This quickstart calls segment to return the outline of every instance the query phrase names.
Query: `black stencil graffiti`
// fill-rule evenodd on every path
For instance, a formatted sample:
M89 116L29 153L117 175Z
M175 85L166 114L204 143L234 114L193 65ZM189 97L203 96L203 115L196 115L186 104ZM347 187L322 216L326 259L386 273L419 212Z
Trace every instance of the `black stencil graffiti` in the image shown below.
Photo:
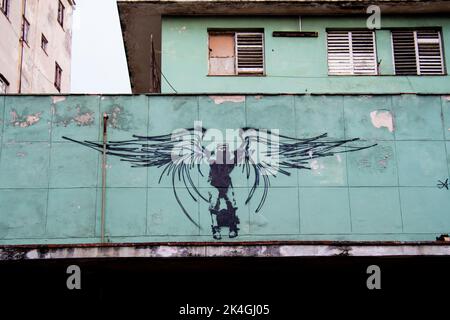
M438 187L440 189L444 189L449 190L449 180L448 178L444 181L438 180L437 188Z
M183 213L193 224L200 228L199 223L195 221L184 206L175 186L177 182L182 183L193 200L201 199L209 204L213 239L220 240L222 228L229 228L228 238L238 237L240 220L236 213L238 209L231 174L236 170L250 182L250 190L245 202L247 206L259 188L262 193L254 213L260 212L267 198L270 186L270 178L279 175L291 176L290 169L311 170L310 162L315 159L332 156L343 153L355 152L376 146L375 144L360 146L354 144L360 139L336 140L329 139L326 134L306 139L301 139L280 135L275 132L261 129L247 128L236 130L238 137L235 145L221 141L212 143L206 146L204 138L208 130L201 128L181 129L171 134L156 136L140 136L134 135L133 139L125 141L111 141L106 144L107 155L120 157L121 161L129 162L133 168L152 167L161 169L159 184L164 177L171 179L173 194ZM202 164L209 166L208 183L214 188L206 196L201 192L194 181L193 174L195 169L203 178ZM95 142L87 141L79 141L66 137L62 138L102 152L103 145Z

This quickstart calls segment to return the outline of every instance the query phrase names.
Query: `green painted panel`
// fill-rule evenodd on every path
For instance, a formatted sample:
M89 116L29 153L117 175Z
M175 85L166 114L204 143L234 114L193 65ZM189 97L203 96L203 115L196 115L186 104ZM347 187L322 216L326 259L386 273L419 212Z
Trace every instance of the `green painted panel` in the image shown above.
M395 133L396 140L425 140L432 139L443 140L443 131L441 117L441 102L438 96L428 96L404 95L402 96L393 97L393 111L395 115L395 118L397 129Z
M49 180L49 164L50 144L47 142L23 142L19 143L3 143L0 162L0 187L5 188L48 188Z
M372 188L350 188L349 192L350 198L350 204L352 219L352 231L356 233L402 233L402 219L398 189L389 187L379 188L370 187Z
M401 186L435 186L438 180L445 179L448 175L446 159L446 152L445 143L441 141L397 141L396 146L398 162L399 182Z
M404 187L406 188L400 188L404 225L404 231L411 233L446 233L450 228L450 220L448 217L448 208L450 204L450 198L447 192L438 192L433 188L418 187L410 188Z
M106 211L108 214L106 219L105 234L108 238L122 236L146 236L146 223L147 218L146 214L147 210L147 188L109 188L106 193ZM100 221L97 222L97 235L101 235ZM100 209L101 201L98 201L98 209Z
M106 167L105 230L106 240L111 242L214 241L212 226L219 220L222 241L293 240L431 240L449 230L449 213L450 143L448 139L449 109L448 96L395 95L326 96L314 95L258 95L228 96L126 96L6 97L4 133L0 150L0 244L52 243L87 243L100 241L101 229L102 175L101 153L83 140L101 141L102 114L110 114L108 130L109 143ZM256 171L252 166L214 166L218 151L217 144L227 143L235 151L244 145L251 154L268 151L260 143L268 138L272 146L280 147L282 164L287 169L265 176L261 167ZM200 120L204 126L206 140L197 145L190 140L188 145L199 151L206 147L212 153L199 165L203 175L192 165L166 167L172 156L187 151L169 139L173 130L193 128ZM270 136L260 137L251 144L237 143L231 137L213 143L209 138L228 129L237 130L246 127L278 130L287 136L277 142ZM11 123L11 109L28 115L43 110L39 119L49 119L16 126ZM252 136L250 131L241 130L241 134ZM132 135L144 136L140 140ZM151 165L139 167L140 163Z
M446 140L450 140L450 96L444 96L446 97L442 97L442 108L444 124L444 130L445 138Z
M46 220L45 220L48 189L0 189L0 239L40 238L46 238L45 227ZM16 240L11 240L10 243L16 243Z
M49 195L46 229L48 238L84 238L93 237L95 233L96 194L95 188L74 188L70 189L49 189Z
M348 190L347 188L300 188L300 203L301 233L304 234L347 234L351 233L351 216L350 212ZM322 201L325 197L328 201Z

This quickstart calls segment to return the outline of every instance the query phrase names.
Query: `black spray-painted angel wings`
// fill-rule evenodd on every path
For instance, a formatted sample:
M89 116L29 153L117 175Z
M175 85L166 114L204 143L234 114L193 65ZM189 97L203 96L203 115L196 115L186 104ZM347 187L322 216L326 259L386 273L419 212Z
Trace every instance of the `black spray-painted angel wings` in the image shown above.
M221 199L226 203L229 211L234 209L227 194L232 185L230 174L237 166L249 181L251 179L251 188L245 203L247 205L254 195L258 187L262 187L263 193L256 210L257 213L261 210L267 197L270 185L270 177L274 177L280 174L290 176L288 169L310 169L309 164L311 160L343 153L354 152L372 147L375 145L355 146L354 142L360 139L338 140L329 139L326 134L306 139L301 139L280 135L275 132L261 129L247 128L236 130L233 139L211 139L210 131L203 128L192 128L177 131L171 134L156 136L133 136L133 139L126 141L111 141L106 144L106 151L107 155L119 157L122 161L129 162L132 167L156 167L162 170L159 182L165 177L171 179L174 195L183 212L192 223L199 226L184 207L175 187L175 182L181 182L186 188L193 200L197 202L195 194L201 199L210 204L210 211L219 214L219 203ZM202 194L192 178L193 170L197 170L201 176L205 176L201 169L204 164L208 165L210 171L208 176L210 184L218 190L218 196L214 198ZM103 144L87 141L79 141L64 137L62 138L102 152Z

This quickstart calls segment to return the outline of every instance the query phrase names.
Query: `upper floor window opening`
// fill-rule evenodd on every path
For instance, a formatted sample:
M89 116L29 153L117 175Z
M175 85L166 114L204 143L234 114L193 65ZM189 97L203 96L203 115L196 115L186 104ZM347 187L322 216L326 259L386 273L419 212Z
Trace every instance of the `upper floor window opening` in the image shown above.
M44 52L47 53L48 44L48 40L47 39L44 35L43 33L41 36L41 47Z
M56 61L55 64L55 80L54 82L55 88L59 91L57 92L61 92L62 74L63 70L62 69Z
M334 30L330 31L327 31L327 48L328 70L328 75L378 75L378 69L375 39L375 33L370 30L354 30L350 31L340 30Z
M64 23L65 7L61 1L59 1L58 7L58 11L57 20L60 25L64 28Z
M8 90L9 84L8 80L0 73L0 94L6 94Z
M22 40L26 43L28 44L29 42L30 24L28 21L24 16L23 18L22 35Z
M445 74L445 69L443 53L441 32L438 30L424 29L422 30L394 30L391 32L395 74L398 75L441 75Z
M0 0L0 11L2 11L5 15L7 18L9 15L9 10L10 0Z
M209 75L263 75L265 70L264 45L264 33L252 31L209 31Z

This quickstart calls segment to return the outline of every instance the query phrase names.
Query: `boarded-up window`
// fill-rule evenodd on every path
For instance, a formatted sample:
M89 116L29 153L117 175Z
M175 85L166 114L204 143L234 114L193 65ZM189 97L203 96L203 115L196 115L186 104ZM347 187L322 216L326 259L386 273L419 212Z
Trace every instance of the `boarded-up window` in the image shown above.
M373 31L365 30L361 30L357 31L328 31L327 36L328 71L329 75L377 75L377 61L375 43L375 36Z
M236 75L235 64L235 37L234 33L230 34L209 34L209 74L214 75Z
M229 75L252 74L264 74L264 34L260 32L209 32L209 75Z
M441 35L438 30L393 30L392 37L395 71L396 75L441 75L445 73L443 54L442 48Z

